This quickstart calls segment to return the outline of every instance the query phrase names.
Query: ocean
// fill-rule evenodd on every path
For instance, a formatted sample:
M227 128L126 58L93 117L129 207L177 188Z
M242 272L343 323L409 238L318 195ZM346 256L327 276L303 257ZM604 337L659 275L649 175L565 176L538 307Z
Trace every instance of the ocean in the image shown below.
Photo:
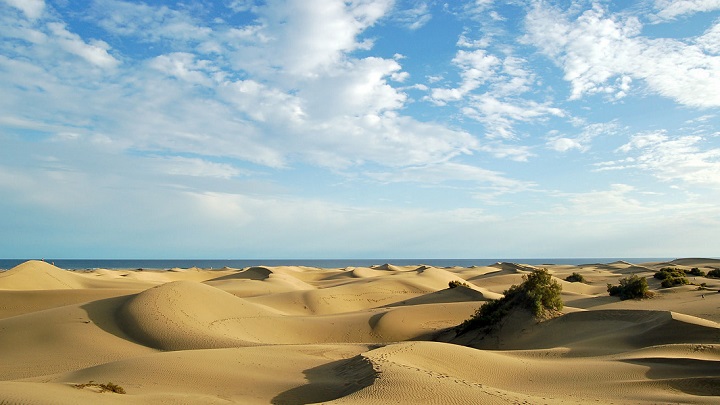
M632 263L659 262L672 260L672 258L545 258L539 259L527 258L473 259L57 259L45 258L44 260L61 268L71 270L100 269L158 269L189 268L194 267L215 269L225 267L235 268L239 269L254 266L303 266L325 268L366 267L388 263L401 266L410 265L427 265L437 267L448 267L459 266L463 267L484 266L500 262L508 262L535 265L551 264L572 265L599 263L609 263L620 260ZM24 262L29 259L0 259L0 270L7 270Z

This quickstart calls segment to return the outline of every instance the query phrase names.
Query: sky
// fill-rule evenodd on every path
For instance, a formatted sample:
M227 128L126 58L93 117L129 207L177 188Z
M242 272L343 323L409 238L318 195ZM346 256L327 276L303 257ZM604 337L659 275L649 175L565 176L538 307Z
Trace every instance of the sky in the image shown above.
M299 0L137 1L111 0L0 0L0 258L298 258L495 258L720 257L720 0L564 1Z

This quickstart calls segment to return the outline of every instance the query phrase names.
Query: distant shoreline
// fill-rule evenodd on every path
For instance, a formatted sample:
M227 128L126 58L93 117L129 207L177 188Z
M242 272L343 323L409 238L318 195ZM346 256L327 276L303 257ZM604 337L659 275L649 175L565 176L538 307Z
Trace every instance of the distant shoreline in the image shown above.
M607 257L603 258L498 258L476 259L304 259L59 259L45 258L44 262L53 263L58 267L69 270L106 269L164 269L197 267L198 268L242 268L254 266L301 266L325 268L366 267L388 263L402 266L411 265L429 265L437 267L462 267L485 266L500 262L505 262L535 265L575 265L624 261L636 264L641 263L673 261L677 258L644 258ZM31 259L0 259L0 270L7 270Z

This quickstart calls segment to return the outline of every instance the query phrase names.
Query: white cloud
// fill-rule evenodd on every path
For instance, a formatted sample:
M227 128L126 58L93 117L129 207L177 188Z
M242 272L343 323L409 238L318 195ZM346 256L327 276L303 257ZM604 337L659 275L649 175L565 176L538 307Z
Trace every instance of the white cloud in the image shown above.
M554 134L548 138L546 145L548 148L560 152L567 152L571 150L576 149L583 153L590 149L590 144L596 137L603 136L613 135L618 133L618 126L616 122L598 123L584 125L582 131L577 135L573 137L561 134L561 135Z
M471 97L468 107L463 108L464 114L483 123L487 129L486 136L492 139L512 139L516 137L514 127L517 122L528 122L545 119L549 116L561 117L565 115L563 111L546 103L540 103L530 100L516 99L502 100L488 93Z
M573 149L577 149L581 151L587 151L587 146L582 144L578 139L573 139L561 137L551 138L547 143L548 148L560 152L566 152Z
M483 144L479 149L480 150L488 153L499 159L509 159L514 161L523 162L527 161L530 157L535 156L530 146L524 145L510 145L498 140L492 140Z
M652 39L640 36L642 25L636 17L620 17L608 14L599 4L570 21L571 16L556 9L545 7L545 3L537 2L528 14L526 20L527 34L523 40L533 44L565 70L564 79L572 84L571 100L578 99L587 94L614 94L617 99L626 96L631 89L631 78L644 80L652 91L673 99L682 104L698 107L711 107L720 106L720 93L713 90L720 87L720 57L704 53L701 45L707 48L707 40L715 33L709 33L710 37L700 39L700 45L672 39ZM620 78L613 85L612 78Z
M93 0L91 9L92 15L99 26L112 33L117 35L138 37L147 42L168 41L178 45L183 45L187 43L197 43L208 39L213 30L195 21L191 15L165 6L154 7L145 3L139 3L116 0Z
M225 179L230 179L240 176L244 172L229 164L212 162L198 158L191 158L176 156L171 157L160 157L152 158L158 165L157 169L171 175L199 177L207 177Z
M432 15L428 6L427 2L421 1L423 2L416 2L412 8L399 10L394 13L393 18L395 20L410 30L416 30L422 27L432 19Z
M703 48L706 52L717 55L720 54L720 20L712 26L712 27L705 31L703 35L699 37L696 42L699 46Z
M358 35L391 10L392 0L357 0L353 2L345 2L337 0L321 0L310 2L299 0L272 0L254 10L258 13L259 31L255 34L255 38L261 38L263 42L259 43L254 39L238 47L234 60L236 66L250 72L266 76L272 76L278 73L307 78L315 77L343 62L347 52L368 48L372 43L357 40Z
M628 143L620 147L617 151L629 154L633 153L633 166L649 171L659 180L712 187L720 187L720 148L708 148L703 145L704 139L698 136L682 136L671 138L663 131L634 135Z
M609 190L594 191L583 193L570 194L566 197L570 204L569 209L584 216L599 216L612 215L623 216L654 212L658 209L645 204L632 195L637 193L635 187L626 184L619 183L612 184Z
M503 57L496 56L484 49L465 50L460 48L451 62L459 69L460 83L455 87L434 87L425 99L436 105L442 106L452 103L458 104L462 115L482 123L486 129L486 137L490 139L516 139L515 125L520 122L542 121L551 116L561 117L565 115L564 111L553 106L551 101L538 102L521 96L532 89L537 80L535 75L527 66L527 60L512 54L510 50L503 50ZM508 149L504 144L502 148L492 148L494 156L511 156L515 160L525 160L531 155L526 148L516 147ZM463 34L457 44L461 47L473 47L477 45ZM513 152L506 155L505 151Z
M469 182L505 192L516 192L526 190L534 185L509 178L498 172L481 168L476 166L459 163L447 162L442 162L435 164L406 167L394 172L372 172L366 173L369 177L379 181L388 183L403 182L413 182L425 184L442 184L450 182Z
M254 6L254 0L231 0L227 3L227 7L231 9L236 12L242 12L251 10Z
M48 23L48 27L51 32L62 49L68 52L79 56L94 65L104 68L115 68L120 62L108 53L109 45L102 41L97 40L87 43L78 35L68 31L63 23Z
M489 54L484 50L480 49L473 51L459 50L451 62L459 67L462 81L459 87L455 88L433 88L430 96L432 101L438 104L442 105L448 102L462 100L467 94L476 89L495 74L495 67L499 65L500 61L496 56Z
M388 83L387 78L403 79L400 65L396 60L369 57L358 60L349 60L341 66L337 67L332 73L301 83L298 95L306 100L308 113L316 119L346 115L355 115L378 114L384 111L396 110L402 107L407 96Z
M305 145L305 157L316 164L331 167L346 167L353 164L361 165L366 162L372 162L386 167L395 168L444 162L461 155L470 154L479 147L477 140L467 132L449 129L438 124L424 123L411 118L390 113L379 115L370 115L359 117L346 116L325 122L319 122L307 130L305 135L296 140L291 140L293 146L297 141Z
M151 67L169 75L188 82L205 85L209 85L213 82L208 75L207 70L213 71L210 60L196 60L195 55L193 54L181 52L176 52L165 55L161 55L151 60L149 64Z
M654 6L657 11L657 17L661 20L671 20L680 16L684 16L700 12L708 12L720 9L720 0L655 0Z
M30 19L35 20L41 17L43 13L45 8L45 4L44 0L3 0L8 4L20 10Z

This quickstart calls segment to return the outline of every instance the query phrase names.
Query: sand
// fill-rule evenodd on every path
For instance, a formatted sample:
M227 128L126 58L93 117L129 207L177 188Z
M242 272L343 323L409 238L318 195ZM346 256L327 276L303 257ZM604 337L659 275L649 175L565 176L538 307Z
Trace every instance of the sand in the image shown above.
M490 266L466 268L385 265L337 269L297 267L267 267L208 269L67 271L41 261L29 261L0 274L0 403L5 404L269 404L420 404L592 404L720 403L720 279L689 276L692 285L663 289L651 275L661 267L699 268L705 271L720 267L719 259L681 259L666 263L602 263L577 266L500 263ZM511 314L493 334L473 332L457 336L452 328L471 316L485 300L501 298L503 292L536 268L546 268L563 287L564 310L555 317L540 322L522 311ZM622 301L607 294L606 285L633 274L647 277L655 296L651 299ZM126 393L104 392L100 385L111 381ZM585 284L563 281L575 271L587 279ZM448 288L452 280L467 282L467 287Z

